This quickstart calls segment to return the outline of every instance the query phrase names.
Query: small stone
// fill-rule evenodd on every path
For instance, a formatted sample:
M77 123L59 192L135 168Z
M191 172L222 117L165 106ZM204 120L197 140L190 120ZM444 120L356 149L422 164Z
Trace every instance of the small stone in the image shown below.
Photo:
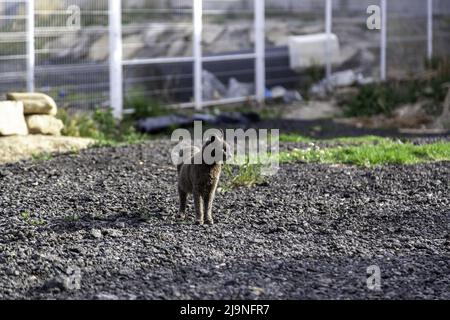
M256 238L252 240L253 243L260 244L265 242L265 240L263 239Z
M114 295L115 294L104 293L100 293L95 296L95 299L100 300L119 300L118 296Z
M28 135L28 130L24 115L24 106L22 102L6 101L0 101L0 136L7 135Z
M81 287L81 275L75 270L71 270L70 267L67 271L69 272L69 275L61 274L54 277L45 282L43 286L44 290L54 290L56 289L62 291L66 291L79 290Z
M97 239L98 239L102 238L102 234L101 230L97 229L93 229L95 228L91 229L91 232L90 232L93 237Z
M5 272L6 272L7 275L17 275L19 274L17 270L13 268L7 268Z
M265 293L265 292L264 288L257 287L251 286L248 288L251 290L254 295L258 296L264 293Z
M123 235L122 231L115 229L107 229L106 231L109 236L114 237L121 237Z

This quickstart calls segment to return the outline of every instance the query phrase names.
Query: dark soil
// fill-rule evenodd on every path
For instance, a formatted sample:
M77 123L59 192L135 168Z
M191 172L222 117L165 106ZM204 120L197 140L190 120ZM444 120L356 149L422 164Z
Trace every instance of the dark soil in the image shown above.
M115 148L90 149L74 155L62 155L41 163L29 161L0 166L0 298L55 299L183 299L205 298L210 299L284 299L427 298L450 299L450 161L410 166L391 166L369 169L337 165L301 164L285 164L266 184L247 189L240 189L218 194L214 207L216 224L212 226L194 226L191 207L191 219L184 223L176 222L172 216L177 210L176 171L169 159L170 144L166 141L153 141L143 145ZM381 270L381 291L367 289L367 267L377 265ZM80 275L80 287L71 285L75 269Z

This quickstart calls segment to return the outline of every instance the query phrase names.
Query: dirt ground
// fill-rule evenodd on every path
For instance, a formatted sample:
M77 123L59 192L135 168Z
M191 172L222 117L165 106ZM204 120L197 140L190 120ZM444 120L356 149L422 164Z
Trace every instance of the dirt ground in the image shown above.
M71 152L77 151L86 148L95 142L91 139L71 137L59 136L31 135L25 136L16 136L0 137L0 164L2 163L13 162L32 158L33 156L37 156L41 154L47 154Z

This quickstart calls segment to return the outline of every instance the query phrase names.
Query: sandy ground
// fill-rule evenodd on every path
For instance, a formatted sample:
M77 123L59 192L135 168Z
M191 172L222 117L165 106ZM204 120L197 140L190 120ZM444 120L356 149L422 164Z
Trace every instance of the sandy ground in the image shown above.
M49 154L71 152L77 151L88 147L89 145L95 143L92 139L72 137L58 136L32 135L26 136L16 136L0 137L0 163L5 163L28 159L40 154Z

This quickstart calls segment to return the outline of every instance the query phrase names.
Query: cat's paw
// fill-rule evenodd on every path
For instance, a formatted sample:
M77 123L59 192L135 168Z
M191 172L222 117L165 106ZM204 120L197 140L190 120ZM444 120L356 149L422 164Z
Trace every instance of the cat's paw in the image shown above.
M203 225L204 223L204 221L202 220L196 220L195 223L197 225Z

